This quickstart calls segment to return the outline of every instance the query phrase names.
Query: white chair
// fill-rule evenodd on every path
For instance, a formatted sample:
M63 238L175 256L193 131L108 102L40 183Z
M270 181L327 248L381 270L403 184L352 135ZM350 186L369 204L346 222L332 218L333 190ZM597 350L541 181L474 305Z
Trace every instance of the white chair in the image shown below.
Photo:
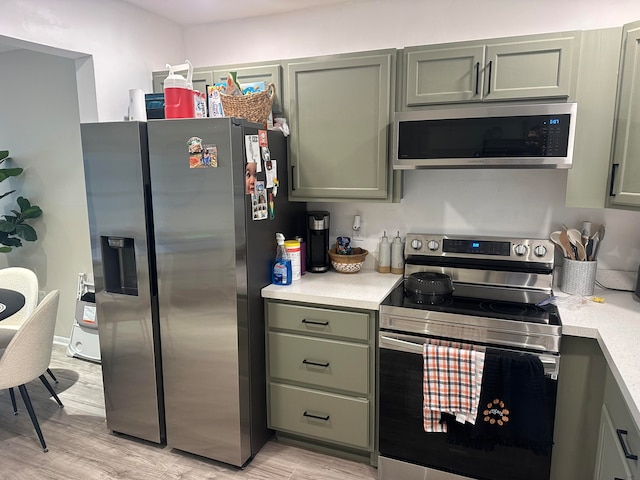
M30 317L25 320L4 350L0 352L0 389L10 389L18 387L41 444L44 451L48 450L26 388L26 384L37 378L42 377L50 362L52 353L53 341L59 298L59 290L54 290L47 295L37 307Z
M25 303L22 309L6 319L0 321L0 349L5 348L15 333L26 319L32 314L38 304L39 288L38 278L33 271L22 267L7 267L0 270L0 288L10 289L21 293L25 299ZM55 383L59 382L51 370L47 368L47 372L51 377ZM48 390L52 390L46 379L43 382ZM15 407L14 401L14 412L17 413Z

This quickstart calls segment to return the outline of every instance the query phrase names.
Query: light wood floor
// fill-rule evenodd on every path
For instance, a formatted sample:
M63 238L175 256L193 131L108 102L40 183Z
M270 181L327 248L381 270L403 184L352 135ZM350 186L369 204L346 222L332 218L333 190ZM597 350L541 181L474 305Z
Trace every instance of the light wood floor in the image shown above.
M333 457L282 444L275 440L269 441L246 468L242 470L182 452L112 433L106 428L100 366L94 363L66 356L65 347L55 345L51 367L59 382L54 388L66 407L60 410L38 379L27 386L49 449L48 453L43 452L21 398L16 389L19 414L14 417L8 391L0 391L0 479L23 480L101 480L108 479L131 480L228 480L232 479L281 480L340 480L377 479L377 471L367 465Z

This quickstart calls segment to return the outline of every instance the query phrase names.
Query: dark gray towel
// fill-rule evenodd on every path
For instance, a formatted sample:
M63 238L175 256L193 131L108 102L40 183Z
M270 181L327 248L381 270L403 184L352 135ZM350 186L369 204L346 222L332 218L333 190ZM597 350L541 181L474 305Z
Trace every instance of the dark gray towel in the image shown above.
M442 419L448 426L448 438L451 442L490 450L497 444L532 449L535 453L550 454L552 444L555 390L555 383L545 378L543 365L537 356L523 353L514 353L488 349L485 356L485 364L476 426L456 422L454 417L445 414Z

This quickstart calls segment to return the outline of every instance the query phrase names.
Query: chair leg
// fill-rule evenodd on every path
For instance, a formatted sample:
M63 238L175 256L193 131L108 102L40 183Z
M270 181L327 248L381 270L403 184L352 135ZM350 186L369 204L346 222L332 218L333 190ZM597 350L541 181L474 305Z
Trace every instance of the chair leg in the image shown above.
M24 384L19 386L19 390L33 424L41 444L44 452L48 451L41 429L38 422L25 385Z
M56 393L51 386L44 375L41 375L39 378L56 401L58 404L60 408L64 408L64 406L60 400Z
M15 395L13 388L10 388L9 391L13 409L14 413L14 415L17 415L18 413L17 406L16 402Z
M47 368L47 372L52 379L53 379L56 384L59 382L53 373L49 368Z

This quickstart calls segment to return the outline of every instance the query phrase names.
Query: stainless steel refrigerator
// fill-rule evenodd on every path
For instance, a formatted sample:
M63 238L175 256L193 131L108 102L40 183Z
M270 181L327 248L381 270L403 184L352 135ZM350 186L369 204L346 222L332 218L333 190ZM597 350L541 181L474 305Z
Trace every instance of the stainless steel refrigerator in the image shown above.
M108 429L238 466L246 464L267 440L266 413L264 317L260 288L270 283L270 270L275 251L275 232L283 232L288 239L304 230L305 204L287 202L286 139L278 132L268 132L268 150L258 157L262 171L256 175L261 194L246 194L245 167L249 145L245 137L258 134L258 127L233 118L209 118L82 124L81 129L107 420ZM266 169L276 165L276 188L270 187ZM213 161L205 162L203 151L213 153Z

